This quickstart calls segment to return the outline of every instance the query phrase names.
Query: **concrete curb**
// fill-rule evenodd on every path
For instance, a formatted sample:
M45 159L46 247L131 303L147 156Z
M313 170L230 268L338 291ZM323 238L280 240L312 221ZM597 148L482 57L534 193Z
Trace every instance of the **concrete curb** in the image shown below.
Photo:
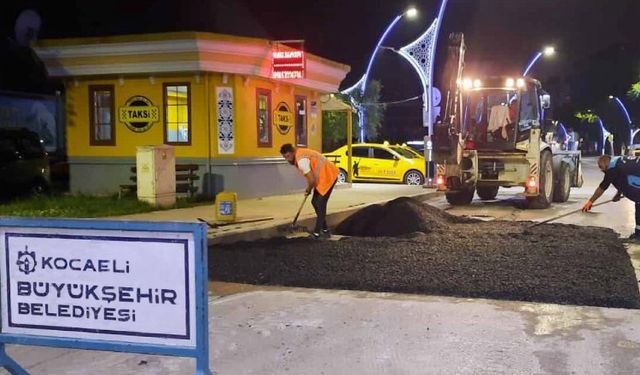
M291 224L291 220L276 220L265 223L261 223L251 226L245 226L229 227L219 230L210 230L208 237L208 245L223 244L245 241L253 241L263 239L285 236L287 227ZM330 227L334 227L357 211L370 205L377 204L384 204L390 200L386 200L376 201L364 204L359 204L335 211L327 215L327 222ZM315 224L315 214L311 214L300 218L297 224L311 229ZM422 201L442 194L439 192L430 191L423 193L408 196Z

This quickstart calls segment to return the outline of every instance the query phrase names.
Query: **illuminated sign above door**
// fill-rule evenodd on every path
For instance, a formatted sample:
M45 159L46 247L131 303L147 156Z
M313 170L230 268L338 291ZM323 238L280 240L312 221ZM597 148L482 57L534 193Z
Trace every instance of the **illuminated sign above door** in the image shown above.
M272 78L277 79L303 79L305 76L305 54L303 48L303 41L281 41L279 42L274 42L274 46L272 52ZM282 44L287 44L286 47Z

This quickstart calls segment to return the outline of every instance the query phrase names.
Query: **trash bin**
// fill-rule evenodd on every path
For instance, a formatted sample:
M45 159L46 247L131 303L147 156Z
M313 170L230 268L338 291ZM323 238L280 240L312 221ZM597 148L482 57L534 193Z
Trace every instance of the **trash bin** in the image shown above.
M237 210L237 194L234 192L221 192L216 195L215 208L216 206L216 221L222 221L231 222L236 220Z

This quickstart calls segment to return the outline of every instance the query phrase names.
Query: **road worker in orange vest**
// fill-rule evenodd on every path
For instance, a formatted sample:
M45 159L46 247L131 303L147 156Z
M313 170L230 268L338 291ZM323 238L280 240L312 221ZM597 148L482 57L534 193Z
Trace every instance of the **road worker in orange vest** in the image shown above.
M307 187L305 193L308 196L313 190L312 204L317 215L316 224L313 232L311 233L310 238L315 239L325 239L330 237L330 232L326 222L326 218L327 204L333 189L336 183L339 171L335 165L318 152L307 148L297 148L290 144L285 144L281 147L280 152L285 159L292 165L297 167L307 180Z

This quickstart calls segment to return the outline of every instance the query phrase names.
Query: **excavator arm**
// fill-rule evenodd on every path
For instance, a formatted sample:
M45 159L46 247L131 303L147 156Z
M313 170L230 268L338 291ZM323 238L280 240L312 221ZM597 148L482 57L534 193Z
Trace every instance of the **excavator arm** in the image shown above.
M462 33L451 33L449 37L448 52L447 59L445 63L441 83L444 92L445 102L444 114L441 121L435 126L434 133L434 161L437 163L442 163L446 161L455 163L457 158L459 143L459 135L463 132L462 125L463 106L461 92L461 85L465 63L464 59L466 48L464 41L464 37Z

